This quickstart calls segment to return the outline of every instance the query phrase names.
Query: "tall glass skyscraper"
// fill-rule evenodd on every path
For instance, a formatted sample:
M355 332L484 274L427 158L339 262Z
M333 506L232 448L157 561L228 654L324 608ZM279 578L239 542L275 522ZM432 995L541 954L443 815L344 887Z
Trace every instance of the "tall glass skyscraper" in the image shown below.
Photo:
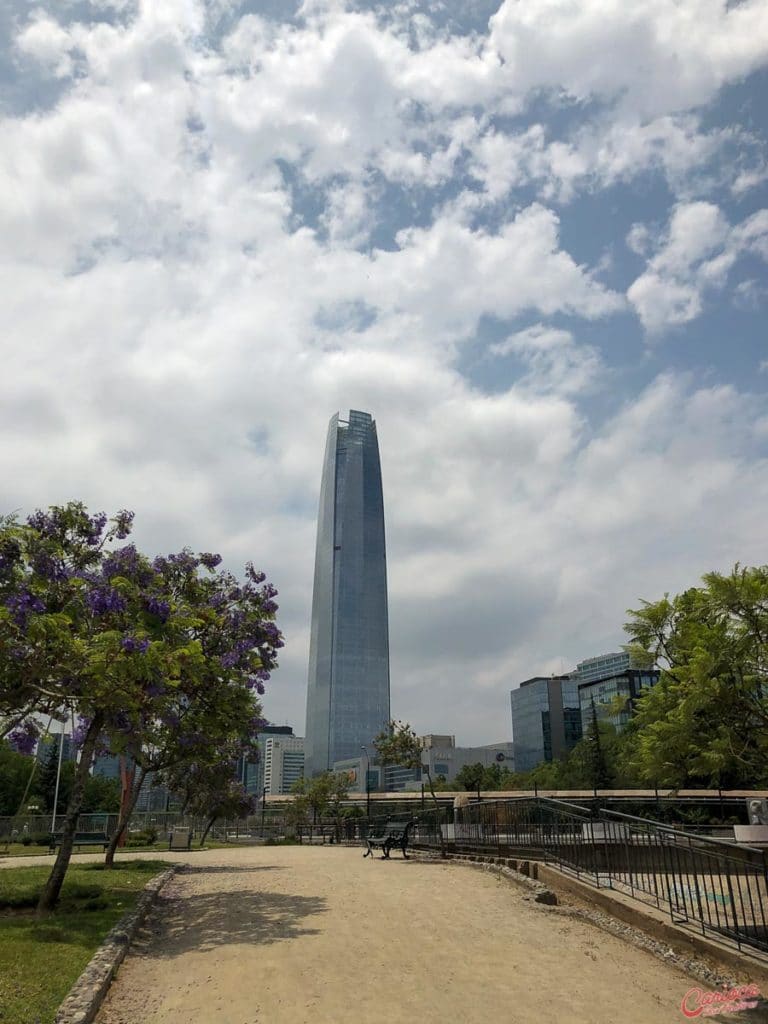
M368 745L390 720L388 622L385 538L382 485L376 426L369 414L352 410L346 423L334 415L329 424L320 492L310 646L305 752L307 776L330 769L335 761L359 756L361 745Z

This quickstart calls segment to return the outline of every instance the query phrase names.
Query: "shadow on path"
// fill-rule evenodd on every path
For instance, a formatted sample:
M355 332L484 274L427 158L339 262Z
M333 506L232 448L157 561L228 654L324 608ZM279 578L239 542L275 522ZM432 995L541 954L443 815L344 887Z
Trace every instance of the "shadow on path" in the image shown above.
M172 958L190 951L205 952L221 946L240 943L260 945L319 933L319 929L304 927L302 923L306 918L326 912L326 900L322 898L264 892L235 891L185 895L180 899L161 900L148 928L144 929L133 950L136 955L154 958Z

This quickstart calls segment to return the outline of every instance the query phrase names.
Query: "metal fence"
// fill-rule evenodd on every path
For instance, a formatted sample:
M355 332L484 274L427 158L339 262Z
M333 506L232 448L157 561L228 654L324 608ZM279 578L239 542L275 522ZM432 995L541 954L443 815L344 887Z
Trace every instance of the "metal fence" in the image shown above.
M451 851L483 853L502 857L527 856L539 858L598 887L614 889L665 911L674 923L689 925L730 942L768 952L768 857L765 851L605 808L592 808L546 798L490 800L460 808L453 814L445 810L419 814L413 841L427 847L447 846Z

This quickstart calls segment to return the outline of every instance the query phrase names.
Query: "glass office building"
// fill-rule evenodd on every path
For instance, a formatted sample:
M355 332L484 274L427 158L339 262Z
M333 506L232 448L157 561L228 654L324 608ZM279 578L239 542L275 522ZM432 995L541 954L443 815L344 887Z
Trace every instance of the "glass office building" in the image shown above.
M637 699L658 682L660 675L658 670L640 670L628 669L623 672L590 682L580 684L578 688L582 729L585 735L592 720L592 707L593 701L598 719L612 724L618 732L622 731L630 719Z
M578 663L576 669L569 675L578 677L580 684L619 675L632 667L629 654L625 652L615 652L586 659Z
M329 424L320 492L310 644L305 753L307 776L330 769L334 762L359 757L361 745L368 745L386 725L390 718L388 624L385 539L382 483L375 421L366 412L350 411L348 422L334 415Z
M519 688L511 692L511 703L514 750L515 771L529 771L541 762L564 758L582 737L578 681L565 677L534 677L521 683Z

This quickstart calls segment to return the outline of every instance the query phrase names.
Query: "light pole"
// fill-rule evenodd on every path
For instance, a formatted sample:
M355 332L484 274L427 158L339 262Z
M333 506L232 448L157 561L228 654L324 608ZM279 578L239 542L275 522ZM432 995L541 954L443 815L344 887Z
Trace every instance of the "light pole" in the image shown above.
M62 765L62 759L64 743L64 731L66 722L65 720L60 723L58 759L53 806L53 817L52 821L51 832L55 832L60 781ZM74 744L74 735L72 741Z
M265 818L266 802L267 788L265 784L262 793L262 805L261 814L262 820L261 824L262 838L265 833Z
M365 745L361 745L361 750L365 753L366 761L365 782L366 804L366 817L370 819L370 781L369 777L370 765L370 760L367 748Z

